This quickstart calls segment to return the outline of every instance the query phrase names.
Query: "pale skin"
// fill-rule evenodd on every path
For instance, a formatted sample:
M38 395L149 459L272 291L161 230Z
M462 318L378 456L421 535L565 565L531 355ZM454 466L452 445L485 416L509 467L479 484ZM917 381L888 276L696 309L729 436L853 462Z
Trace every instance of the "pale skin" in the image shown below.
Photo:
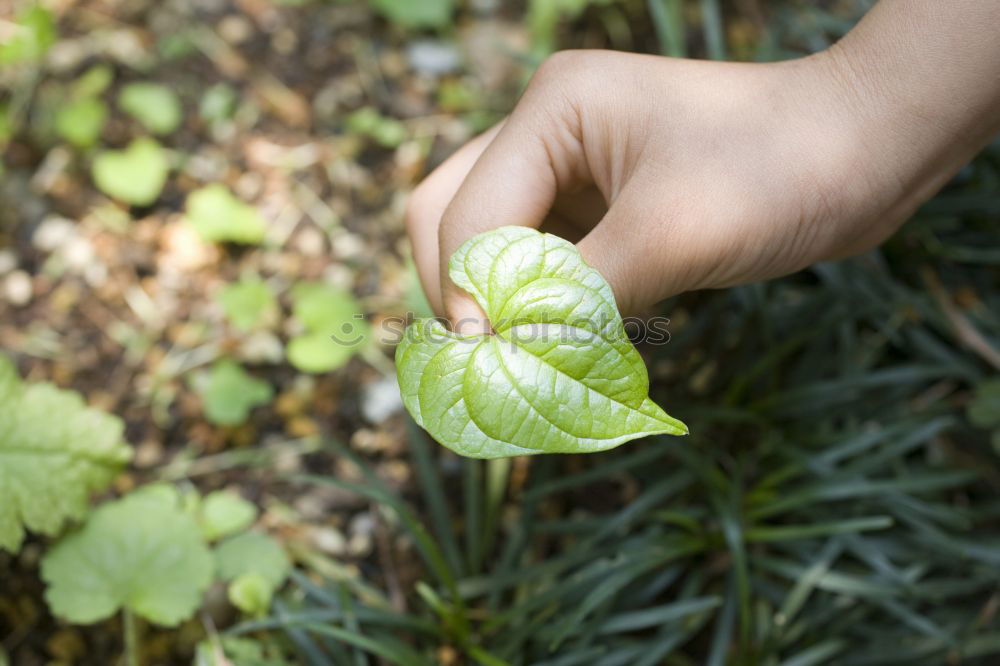
M598 51L561 52L544 62L507 120L464 146L421 183L410 198L406 219L418 272L432 306L462 333L488 332L488 321L473 300L447 278L447 259L466 239L506 224L541 228L576 242L585 260L609 280L623 314L636 313L663 299L688 290L724 287L786 275L820 261L852 256L880 244L1000 131L1000 2L992 0L881 0L854 30L832 48L801 60L764 64L721 63Z

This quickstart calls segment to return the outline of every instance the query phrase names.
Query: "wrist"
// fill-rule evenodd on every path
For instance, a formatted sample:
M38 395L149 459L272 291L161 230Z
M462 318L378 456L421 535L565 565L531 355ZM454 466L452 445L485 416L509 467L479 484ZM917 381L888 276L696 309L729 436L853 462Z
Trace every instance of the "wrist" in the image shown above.
M1000 86L996 85L995 67L1000 64L1000 49L992 38L983 38L968 10L960 11L925 0L918 0L900 14L898 6L882 2L852 32L834 46L813 57L820 76L826 80L834 98L828 101L840 119L839 126L858 153L859 174L875 185L874 198L887 215L903 219L947 183L949 179L1000 131ZM961 44L953 40L956 33L964 36ZM988 12L998 14L996 6Z
M885 81L893 75L883 69L877 58L854 45L839 44L808 58L815 81L813 103L828 126L816 130L836 133L838 147L834 181L846 191L845 213L896 229L921 205L932 196L988 141L989 135L982 126L962 125L962 119L937 112L934 107L925 103L920 90L901 91Z

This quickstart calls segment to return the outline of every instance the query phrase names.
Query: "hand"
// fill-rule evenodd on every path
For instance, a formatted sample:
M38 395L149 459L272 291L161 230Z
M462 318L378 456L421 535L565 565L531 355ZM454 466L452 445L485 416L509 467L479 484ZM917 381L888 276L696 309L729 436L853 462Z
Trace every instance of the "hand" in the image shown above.
M584 258L608 279L623 313L635 312L668 296L691 289L722 287L782 275L821 261L862 252L885 239L981 145L980 139L969 140L970 150L956 151L946 131L930 132L896 106L867 93L869 81L848 56L833 50L800 60L771 64L714 63L599 51L558 53L543 64L508 120L465 146L417 187L408 206L407 223L420 276L433 307L466 332L488 331L484 316L471 298L447 279L447 259L467 238L499 226L515 224L539 227L576 242Z

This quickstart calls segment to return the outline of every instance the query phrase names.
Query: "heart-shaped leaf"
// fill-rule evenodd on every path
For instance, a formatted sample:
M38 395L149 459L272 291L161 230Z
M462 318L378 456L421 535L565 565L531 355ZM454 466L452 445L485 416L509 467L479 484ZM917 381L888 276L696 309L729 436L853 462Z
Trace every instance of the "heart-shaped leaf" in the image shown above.
M174 625L191 616L201 603L202 595L211 582L214 566L212 555L204 543L196 520L178 505L170 493L154 488L135 492L121 500L103 505L94 512L82 529L62 540L48 552L42 562L42 577L48 585L46 599L54 613L74 623L87 624L109 617L123 607L153 622L164 625Z
M92 174L97 187L110 196L133 205L144 206L151 204L157 199L165 184L169 170L169 163L165 152L157 142L150 138L140 138L132 141L124 151L104 151L95 157L92 169Z
M196 515L201 529L203 538L209 542L241 532L249 527L257 518L257 509L255 505L231 491L216 491L208 494L200 503L200 507Z
M452 256L449 265L450 279L473 296L490 319L495 335L463 336L450 332L437 320L420 319L408 328L395 354L403 402L415 420L439 442L458 453L480 459L542 453L595 452L612 448L630 440L653 434L686 435L688 427L668 415L648 398L648 377L642 359L626 335L611 288L598 272L587 265L571 242L524 227L504 227L469 240Z
M256 208L240 200L224 185L216 183L201 188L189 194L186 203L187 218L205 241L212 242L228 242L248 244L257 244L263 240L266 232L266 222Z

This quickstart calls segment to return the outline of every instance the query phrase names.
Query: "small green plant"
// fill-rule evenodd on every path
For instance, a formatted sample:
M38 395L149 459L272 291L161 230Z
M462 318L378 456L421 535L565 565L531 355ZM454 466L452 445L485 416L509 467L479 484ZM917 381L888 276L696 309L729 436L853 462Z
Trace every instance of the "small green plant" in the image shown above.
M346 128L350 133L368 137L384 148L395 148L405 141L408 135L406 128L400 121L394 118L383 116L376 108L369 106L365 106L353 112L346 120Z
M176 94L169 88L161 84L146 82L137 82L126 85L119 94L118 102L122 109L134 118L149 131L158 135L166 135L172 133L181 123L183 116L181 104Z
M353 355L361 350L369 338L369 329L360 312L360 307L351 294L323 283L300 283L293 288L292 295L294 317L304 329L303 333L290 340L287 349L287 356L292 365L305 372L314 373L330 372L344 365Z
M96 155L92 168L92 173L96 186L110 196L132 205L145 206L154 203L159 196L166 182L170 167L167 154L157 141L151 138L145 137L133 140L123 151L107 150Z
M212 86L205 91L199 103L199 114L206 121L213 124L224 122L232 116L238 103L238 97L236 91L226 83L219 83Z
M231 491L214 491L201 499L197 508L197 517L203 538L207 541L213 541L242 532L251 526L257 518L258 513L255 505Z
M405 29L438 28L443 28L449 25L455 8L455 0L369 0L373 9L391 22Z
M138 489L121 499L105 503L92 512L80 529L65 536L42 558L41 575L47 586L46 601L54 614L75 624L92 624L122 612L124 626L126 664L138 666L140 647L136 617L162 626L174 626L190 618L201 605L204 593L216 577L229 583L234 606L253 616L266 613L273 595L286 579L292 565L280 544L265 534L246 531L257 518L257 508L231 491L215 491L202 499L194 489L183 493L171 485L155 484ZM224 538L213 553L210 543Z
M270 287L257 276L248 276L235 283L227 285L220 291L218 299L230 323L236 328L242 331L248 331L271 324L278 318L278 303Z
M201 188L192 192L188 196L186 206L187 218L203 239L209 242L227 242L247 244L256 244L261 242L265 236L266 222L255 207L240 200L224 185L216 183Z
M152 486L135 492L120 500L107 503L96 509L80 530L67 536L51 549L42 561L42 576L48 585L46 599L55 614L75 623L88 624L110 617L122 609L158 624L172 626L189 617L200 606L202 595L212 580L213 560L195 518L180 505L178 493L169 487Z
M0 549L16 552L20 547L27 529L52 536L58 534L68 521L82 519L88 511L88 498L92 493L105 489L131 457L131 450L122 437L124 426L120 419L86 406L78 394L43 383L24 384L19 379L13 365L6 357L0 356Z
M245 422L253 408L268 403L273 395L273 390L267 382L256 378L245 371L241 366L231 359L223 359L216 362L209 372L196 374L191 381L193 388L201 395L205 417L214 424L226 426L236 426Z
M281 545L270 536L257 532L245 532L224 541L217 548L215 553L219 579L228 582L228 596L233 605L249 615L263 615L270 607L273 594L285 583L292 565Z
M54 18L50 11L36 3L32 3L20 12L11 28L13 33L10 38L0 42L0 66L36 61L40 59L56 41L58 36Z
M269 640L265 637L258 639L252 639L228 636L223 635L216 641L204 641L198 645L193 666L292 666L293 662L287 660L284 650L273 640Z
M93 146L97 141L104 126L108 112L107 106L102 100L92 97L86 97L70 101L58 109L55 120L55 128L59 136L78 148L87 148Z
M403 402L410 413L438 442L461 454L482 459L542 453L594 452L609 449L631 440L653 434L687 435L687 426L668 415L648 397L649 382L644 362L627 336L610 287L597 271L587 266L572 243L525 227L504 227L469 240L450 258L450 279L473 296L491 321L495 335L463 336L450 332L437 320L418 320L408 328L395 354Z
M113 71L105 65L95 65L77 79L69 88L67 102L57 109L54 121L56 133L62 138L77 148L86 149L96 144L104 127L108 114L107 104L99 97L113 81Z

